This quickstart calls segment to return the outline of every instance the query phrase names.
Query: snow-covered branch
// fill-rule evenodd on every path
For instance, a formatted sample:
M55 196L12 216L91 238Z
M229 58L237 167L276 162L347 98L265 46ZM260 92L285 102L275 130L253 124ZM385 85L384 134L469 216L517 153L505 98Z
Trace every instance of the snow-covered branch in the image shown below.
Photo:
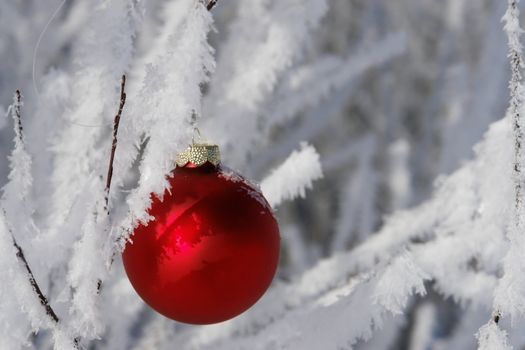
M38 283L22 247L18 242L13 227L17 227L21 232L23 242L27 244L30 238L35 235L36 227L32 219L33 211L28 204L32 184L31 165L31 158L25 148L21 111L22 105L22 95L18 89L14 96L11 108L15 135L13 152L10 157L10 167L9 182L2 188L3 192L0 201L0 243L2 254L7 261L5 280L12 280L15 284L15 291L18 303L28 316L34 331L43 325L47 328L52 330L56 337L62 339L54 344L56 349L66 349L63 343L71 348L77 348L78 339L66 336L59 318Z
M514 152L513 171L514 193L514 210L507 229L507 237L510 243L509 249L504 260L504 273L495 292L494 301L495 314L510 315L514 321L525 313L525 264L522 257L525 246L525 237L524 233L525 223L524 191L525 178L523 172L524 163L523 148L524 138L523 134L524 92L522 73L523 64L521 38L522 30L519 23L519 17L518 0L509 0L506 14L503 18L508 39L511 71L511 79L509 83L510 103L507 113L507 118L511 121L513 130L513 148Z
M261 182L261 188L266 198L272 207L276 207L284 201L293 199L297 197L305 197L306 189L311 189L313 181L322 178L322 171L319 159L319 155L313 147L313 146L302 143L300 151L295 151L277 168L267 177Z
M190 0L183 0L186 16L178 31L171 36L168 43L170 46L163 55L159 56L147 66L147 72L138 96L133 96L130 112L132 122L133 134L148 140L141 161L139 170L141 175L138 186L130 195L127 201L131 212L132 222L123 226L129 227L139 221L147 222L149 218L146 211L150 204L150 195L153 193L161 197L168 184L166 176L173 170L175 163L175 154L187 144L191 138L192 129L190 121L193 114L201 116L201 85L208 81L210 73L214 70L215 64L212 54L212 49L207 40L207 36L212 24L212 16L203 5ZM179 67L175 71L172 67Z
M109 194L112 180L115 155L117 145L117 141L118 129L120 124L120 120L126 100L125 83L126 85L126 77L124 74L121 79L120 96L120 100L118 110L113 122L113 128L111 149L109 161L108 170L106 178L106 183L104 191L105 195L105 205L108 209Z

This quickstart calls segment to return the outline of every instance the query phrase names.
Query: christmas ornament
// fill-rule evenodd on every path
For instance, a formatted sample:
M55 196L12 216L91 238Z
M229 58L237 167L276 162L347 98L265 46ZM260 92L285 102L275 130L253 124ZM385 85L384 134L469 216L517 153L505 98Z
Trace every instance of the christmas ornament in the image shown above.
M124 266L132 285L144 301L154 309L168 318L191 324L207 324L219 322L235 317L249 308L262 296L272 281L278 264L280 239L278 227L269 205L258 189L236 173L220 165L218 145L194 144L187 150L178 155L176 167L169 178L170 188L166 190L162 199L153 196L149 214L154 218L147 224L141 224L134 232L123 253Z

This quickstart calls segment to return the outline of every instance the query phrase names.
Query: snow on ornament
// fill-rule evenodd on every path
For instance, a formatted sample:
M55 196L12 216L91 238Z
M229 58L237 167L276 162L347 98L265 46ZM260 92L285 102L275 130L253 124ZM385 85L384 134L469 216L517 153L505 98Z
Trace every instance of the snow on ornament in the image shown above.
M149 223L138 225L123 252L123 263L130 282L143 300L156 311L173 320L193 324L209 324L225 321L238 315L250 308L265 293L275 274L279 259L280 239L278 226L270 206L259 190L240 175L220 165L219 146L201 143L191 146L177 156L177 165L169 179L170 188L166 189L162 199L152 196L152 204L149 213L153 218Z

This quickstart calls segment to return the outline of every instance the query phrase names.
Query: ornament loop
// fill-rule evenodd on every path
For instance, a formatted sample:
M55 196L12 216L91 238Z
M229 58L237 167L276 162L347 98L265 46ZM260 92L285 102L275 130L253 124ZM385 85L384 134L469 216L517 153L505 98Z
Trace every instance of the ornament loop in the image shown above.
M192 145L195 145L195 137L196 133L198 135L198 139L202 141L202 135L199 128L195 126L194 126L193 130L192 141Z

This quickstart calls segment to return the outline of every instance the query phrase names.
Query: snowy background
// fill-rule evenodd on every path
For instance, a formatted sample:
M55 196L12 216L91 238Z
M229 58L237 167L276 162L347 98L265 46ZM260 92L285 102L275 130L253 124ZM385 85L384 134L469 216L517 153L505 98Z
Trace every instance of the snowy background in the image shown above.
M525 345L525 244L522 190L523 95L519 13L525 5L516 1L486 0L220 0L210 12L198 0L0 0L0 183L3 189L0 202L0 349L250 349L413 349L523 349ZM267 294L248 312L226 323L208 326L188 326L165 319L144 305L128 283L118 253L136 220L145 220L150 192L162 193L177 153L192 140L191 120L196 119L203 136L220 144L224 163L259 183L279 218L282 240L281 260L277 277ZM127 74L127 99L121 122L107 216L104 206L104 187L110 150L113 119L118 107L121 74ZM25 262L48 301L46 310L34 289ZM23 93L23 106L12 99L17 88ZM20 110L23 132L15 121Z

